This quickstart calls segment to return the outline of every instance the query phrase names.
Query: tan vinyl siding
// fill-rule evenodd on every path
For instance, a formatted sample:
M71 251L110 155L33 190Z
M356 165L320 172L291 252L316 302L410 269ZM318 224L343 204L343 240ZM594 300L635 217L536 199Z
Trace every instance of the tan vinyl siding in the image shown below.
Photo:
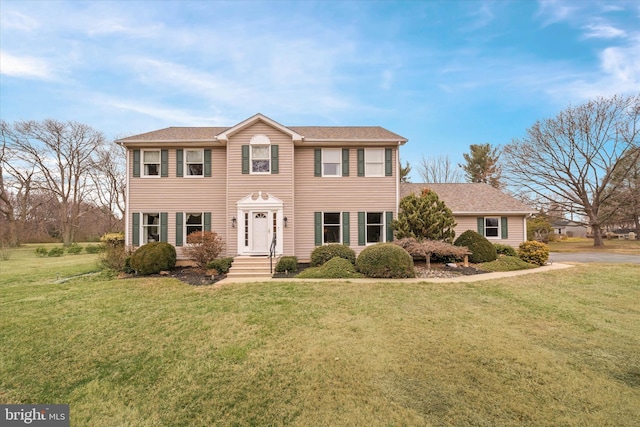
M295 181L296 219L295 254L301 262L308 261L312 250L315 248L314 229L314 212L350 212L350 247L358 254L365 246L358 246L358 212L393 212L396 219L397 213L396 187L397 173L397 147L386 147L393 148L392 171L392 176L374 177L357 177L357 149L365 147L349 144L345 144L344 148L349 148L349 167L350 175L346 177L314 177L314 147L296 147L295 160Z
M489 241L493 243L497 243L509 245L517 248L523 241L524 235L524 216L507 216L508 220L508 239L494 238L490 238ZM478 231L477 218L481 216L496 217L502 217L507 215L493 214L485 214L487 215L464 216L455 216L455 220L457 224L455 231L457 237L465 231L468 230Z
M176 177L176 149L193 148L187 145L168 148L168 177L156 178L133 177L133 150L129 150L129 215L135 213L168 212L168 242L175 245L176 212L211 212L211 229L217 233L226 241L230 224L227 220L225 199L226 177L226 148L218 146L211 147L211 177ZM129 237L132 233L132 224L129 220ZM146 149L154 149L154 146Z
M290 136L262 122L258 122L231 136L227 145L228 167L228 201L227 216L228 220L237 215L237 202L252 193L269 193L282 201L284 210L283 215L288 217L288 226L284 230L283 253L287 255L293 255L293 233L295 225L294 217L293 166L293 143ZM241 146L249 144L252 137L258 134L265 134L269 139L271 144L279 146L279 170L277 174L242 174L242 157ZM237 230L233 231L227 239L228 253L232 256L237 254ZM238 227L242 227L242 219L238 217ZM311 161L311 171L313 166Z

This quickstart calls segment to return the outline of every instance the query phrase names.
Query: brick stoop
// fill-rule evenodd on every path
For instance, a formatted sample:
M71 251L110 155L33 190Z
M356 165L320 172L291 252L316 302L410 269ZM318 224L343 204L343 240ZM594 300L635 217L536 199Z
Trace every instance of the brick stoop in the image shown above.
M227 278L237 279L248 278L271 278L272 276L270 269L270 260L268 256L236 256L227 274ZM274 257L273 262L274 269L277 261Z

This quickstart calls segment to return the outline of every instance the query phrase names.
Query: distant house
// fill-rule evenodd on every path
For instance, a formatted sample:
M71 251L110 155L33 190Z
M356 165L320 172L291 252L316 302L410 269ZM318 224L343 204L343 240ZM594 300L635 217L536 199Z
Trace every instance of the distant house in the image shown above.
M379 126L285 126L261 114L257 114L231 127L171 127L121 139L116 142L127 148L127 182L126 245L133 248L155 241L169 242L176 247L179 259L184 257L181 250L189 233L213 229L226 243L226 256L263 257L269 255L296 255L301 262L308 261L314 247L330 243L340 243L351 246L357 254L368 245L394 240L390 223L397 215L399 198L398 151L407 139Z
M577 237L586 238L587 236L588 227L585 225L574 221L568 220L560 219L551 221L551 225L555 234L559 236L572 237Z
M506 244L515 247L527 239L527 229L526 222L528 217L536 211L534 210L514 198L487 184L478 183L401 183L401 197L413 194L420 195L425 188L435 192L452 212L457 224L455 231L457 236L467 230L476 231L494 243Z

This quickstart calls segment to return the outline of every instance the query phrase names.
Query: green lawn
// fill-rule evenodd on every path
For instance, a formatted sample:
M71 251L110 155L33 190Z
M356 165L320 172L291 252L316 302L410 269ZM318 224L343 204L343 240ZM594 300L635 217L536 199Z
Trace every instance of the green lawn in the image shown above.
M595 248L593 245L593 239L579 238L569 238L569 239L557 242L550 242L548 245L552 252L601 252L603 251L613 253L633 255L640 255L640 240L632 240L604 239L604 248Z
M0 265L0 403L70 403L73 426L206 426L217 425L380 426L424 425L528 426L634 426L640 418L640 266L592 264L496 281L448 284L272 282L195 288L172 279L145 278L117 280L105 275L86 274L96 270L96 255L81 255L50 259L38 258L25 248Z

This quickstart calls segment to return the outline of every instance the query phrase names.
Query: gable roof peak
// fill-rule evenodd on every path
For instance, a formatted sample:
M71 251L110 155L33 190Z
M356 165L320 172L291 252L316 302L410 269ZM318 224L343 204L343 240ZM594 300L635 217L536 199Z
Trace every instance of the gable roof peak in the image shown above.
M217 139L222 141L227 142L231 136L245 128L259 122L263 122L284 133L289 135L295 143L302 140L303 137L299 134L291 129L260 113L258 113L253 116L225 130L217 135Z

